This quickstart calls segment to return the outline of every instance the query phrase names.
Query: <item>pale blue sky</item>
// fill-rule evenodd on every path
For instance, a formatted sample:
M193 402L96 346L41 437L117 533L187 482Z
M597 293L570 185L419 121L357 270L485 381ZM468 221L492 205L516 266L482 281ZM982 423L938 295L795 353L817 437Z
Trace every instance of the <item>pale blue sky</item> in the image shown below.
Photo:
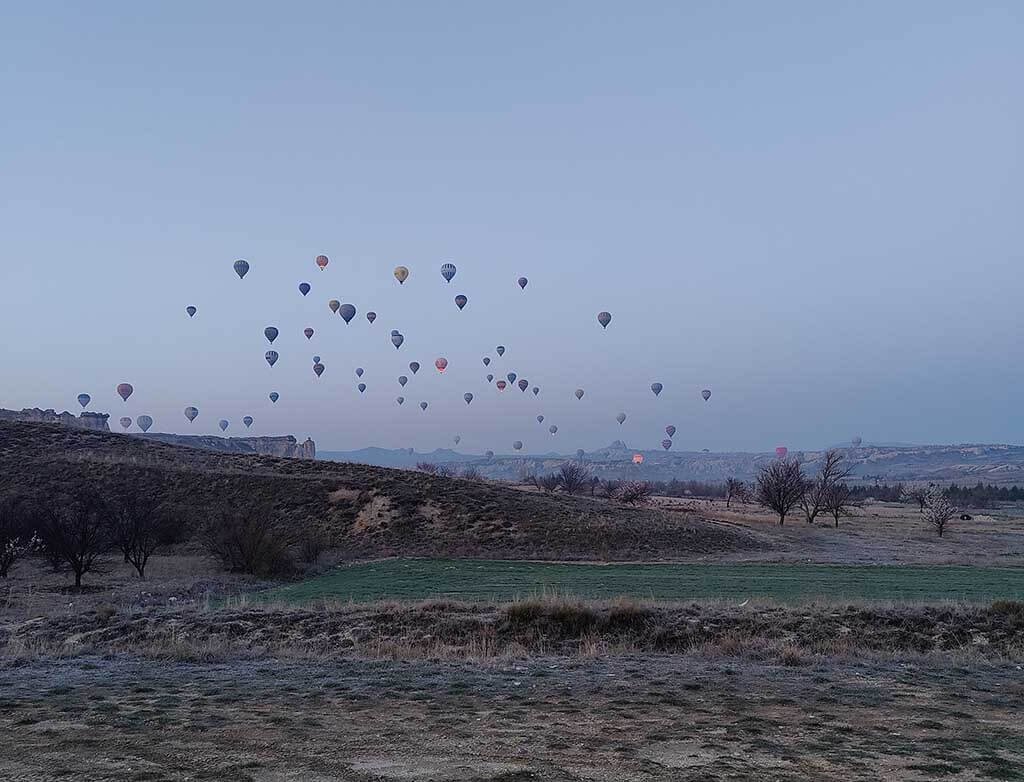
M1015 2L399 3L48 3L10 4L0 22L0 321L5 335L0 406L74 409L81 390L112 415L151 413L159 431L212 432L219 418L256 417L253 433L312 435L322 449L449 445L457 432L466 451L507 451L517 438L531 451L591 449L620 436L634 447L657 447L666 423L677 425L677 450L811 448L862 434L867 440L1023 442L1021 304L1024 293L1024 4ZM538 400L486 386L481 358L500 342L509 347L496 375L513 369L544 389ZM326 308L330 297L355 303L360 314L349 328ZM265 366L263 327L280 327L278 366ZM425 366L395 406L396 378L414 358ZM121 380L138 389L126 406L113 393ZM437 272L446 259L460 267L451 286ZM413 269L403 288L390 275L397 262ZM241 283L230 268L239 256L253 265ZM309 369L315 352L328 367L320 382ZM616 316L607 333L594 320L603 308ZM387 339L393 327L408 340L397 353ZM439 354L452 364L444 378L431 368ZM192 403L202 414L190 427L181 410ZM312 263L321 251L333 260L322 275ZM365 368L366 395L355 391L357 365ZM461 314L451 301L456 292L471 298ZM647 388L656 379L667 388L657 400ZM315 286L306 300L296 290L302 279ZM525 294L514 285L520 273L532 280ZM300 333L306 324L318 329L311 344Z

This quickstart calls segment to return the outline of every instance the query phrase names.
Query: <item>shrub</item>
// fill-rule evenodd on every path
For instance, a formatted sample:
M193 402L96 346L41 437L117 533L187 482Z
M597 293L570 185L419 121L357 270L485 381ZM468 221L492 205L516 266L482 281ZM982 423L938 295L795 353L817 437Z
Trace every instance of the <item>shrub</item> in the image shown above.
M2 497L0 501L0 578L6 578L10 569L16 561L33 550L38 542L30 522L28 505L15 497Z
M259 508L249 511L222 510L209 521L202 531L200 537L209 554L220 561L223 567L230 572L243 573L263 577L286 575L294 569L288 551L290 540L282 533L268 509Z
M417 470L429 474L438 474L438 465L432 463L426 462L418 462L416 466Z
M299 535L297 546L299 556L302 561L308 564L316 564L328 547L327 537L318 530L308 528Z
M461 477L466 480L479 481L484 479L479 469L474 466L468 466L462 470Z
M114 546L109 510L98 494L89 489L79 489L74 494L49 498L39 509L38 533L49 560L56 570L67 570L74 574L76 588L80 588L83 576L89 572L102 572L99 559Z
M622 484L617 491L616 498L621 502L633 505L645 504L650 500L652 493L651 485L643 481L627 481Z
M569 495L574 495L580 492L589 484L591 473L589 468L579 462L571 461L562 465L559 474L561 488Z
M557 473L552 473L536 479L536 485L544 491L550 493L556 491L561 484L561 476Z
M620 482L615 480L602 480L598 485L596 490L597 496L608 499L614 499L617 495L620 486Z

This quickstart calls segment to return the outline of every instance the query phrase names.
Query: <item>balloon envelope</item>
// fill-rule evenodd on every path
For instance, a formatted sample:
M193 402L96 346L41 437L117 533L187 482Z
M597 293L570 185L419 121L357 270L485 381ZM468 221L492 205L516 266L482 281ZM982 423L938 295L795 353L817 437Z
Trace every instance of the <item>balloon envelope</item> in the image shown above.
M328 302L329 309L334 313L337 313L341 306L340 300L333 299Z
M199 414L199 410L195 406L185 407L184 413L185 417L190 421L188 422L193 422Z
M550 426L549 427L549 432L553 435L557 433L558 429L557 425L552 425Z
M339 313L347 325L356 316L356 307L348 302L340 307Z
M362 377L364 373L364 369L360 367L356 368L355 373L357 377Z
M466 392L468 393L465 393L463 398L467 405L471 403L473 401L474 395L471 393Z
M278 329L272 326L267 326L264 331L265 336L271 344L275 341L279 334Z
M229 426L229 421L225 419L221 419L218 423L219 428L224 432Z
M496 347L496 353L497 353L499 357L504 355L506 349L504 346L500 345Z
M397 266L394 270L393 274L400 284L404 284L410 273L408 268L404 266Z
M317 377L320 377L323 373L325 369L324 365L320 363L313 364L313 370Z
M315 365L316 364L321 362L321 357L317 355L312 356L312 361Z
M659 382L651 383L651 389L655 396L659 396L663 389L663 385Z
M579 400L583 398L584 394L585 393L583 389L578 389L573 393L575 393L575 397Z
M186 307L186 311L190 318L194 317L197 311L196 307L191 305Z
M776 456L781 459L783 459L787 456L788 452L788 448L784 446L780 446L775 449Z
M513 448L517 451L521 450L523 447L523 443L520 441L515 441L513 444Z
M239 259L234 262L233 266L234 270L241 280L248 272L250 267L247 261Z
M403 404L405 400L403 396L399 396L395 399L399 405Z
M855 436L852 440L852 444L856 447L860 447L863 441L861 437L859 436Z
M414 361L409 363L409 367L414 375L419 371L420 367L419 362Z
M626 414L620 412L616 417L617 422L621 425L623 424L626 419Z
M143 432L147 432L151 428L153 424L153 420L150 416L146 415L142 415L137 418L136 423Z
M276 403L280 397L279 393L277 392L272 392L269 394L269 398L272 403Z
M377 315L374 311L370 311L366 313L366 318L371 325L376 319Z
M674 425L669 425L665 427L665 431L668 435L670 439L673 437L677 430Z
M492 450L488 450L485 454L486 455L488 459L490 459L494 457L494 453Z
M132 426L133 420L129 417L120 417L120 423L123 428L127 430Z
M517 384L521 391L525 392L529 386L529 382L525 379L520 379Z
M534 386L532 389L532 393L536 396L539 395L540 390L539 387Z
M633 455L632 460L634 464L639 465L643 463L644 459L643 454L637 453Z
M521 277L516 281L521 289L525 289L528 283L528 279L525 277Z
M307 327L306 329L305 327L304 332L303 332L307 339L311 339L314 334L314 329Z
M318 255L315 260L316 264L321 270L321 271L325 269L329 263L329 258L325 255Z
M601 311L597 317L598 321L603 328L607 328L607 327L611 321L612 317L610 313L605 311Z
M365 392L366 388L367 387L365 383L359 383L357 387L360 393L361 393Z
M254 422L253 417L248 415L243 418L243 423L248 429Z
M117 393L125 403L132 394L134 390L132 385L128 383L122 383L117 386Z
M704 401L708 401L710 398L712 394L710 390L709 389L705 389L701 392L702 398L703 396Z
M509 372L506 377L509 383L514 383L516 380L517 376L515 372Z
M448 365L447 358L441 357L435 360L435 366L439 373L444 373Z
M465 307L468 301L467 297L463 295L457 295L455 298L455 302L457 306L460 311Z
M662 446L666 451L672 447L672 440L670 439L665 439L661 442Z
M544 419L545 421L545 416L542 414L536 416L536 421L537 419L538 423L543 423Z
M428 406L428 402L424 401L420 403L421 410L426 410Z
M507 386L506 382L502 380L498 380L496 384L498 390L503 392Z
M78 395L77 400L83 409L86 408L91 401L91 395L84 393Z
M491 359L488 357L484 357L483 359L483 363L485 367L490 365L489 364L491 363Z
M404 341L404 337L400 334L394 334L391 338L392 343L396 349L400 348Z
M299 284L298 288L301 294L305 296L309 293L311 289L311 285L307 282L303 282Z
M457 271L455 265L450 263L446 263L441 266L441 276L449 283L454 277Z
M275 350L270 350L265 353L265 358L268 363L272 368L279 358L279 354Z
M492 382L494 379L494 375L490 373L489 372L486 376L486 378L488 383Z
M400 386L404 387L408 381L408 377L403 375L402 375L398 377L398 381L400 385Z

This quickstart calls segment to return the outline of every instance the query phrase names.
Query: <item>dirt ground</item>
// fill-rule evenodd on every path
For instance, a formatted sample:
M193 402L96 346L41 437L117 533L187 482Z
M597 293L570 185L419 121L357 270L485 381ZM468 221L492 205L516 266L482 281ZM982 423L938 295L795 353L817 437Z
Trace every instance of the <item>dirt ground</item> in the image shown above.
M268 660L210 664L158 663L123 657L32 661L0 668L0 778L13 782L57 780L214 780L230 782L438 780L550 781L707 780L1004 780L1024 778L1024 684L1020 665L1001 666L872 662L799 668L728 661L721 663L665 656L542 659L490 665L436 662L335 661L328 664Z

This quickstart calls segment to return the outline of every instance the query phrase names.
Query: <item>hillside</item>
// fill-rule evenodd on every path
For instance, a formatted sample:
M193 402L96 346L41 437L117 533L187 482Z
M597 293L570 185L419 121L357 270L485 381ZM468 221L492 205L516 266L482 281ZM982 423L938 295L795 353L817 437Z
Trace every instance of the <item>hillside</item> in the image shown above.
M534 494L482 481L441 478L420 473L333 462L221 453L165 444L137 437L44 424L0 422L0 490L46 498L81 483L105 492L132 491L155 494L181 512L193 529L220 507L244 508L269 504L290 528L311 524L323 530L348 559L390 556L427 556L553 559L695 559L716 552L765 547L756 534L682 514L620 507L601 500Z

